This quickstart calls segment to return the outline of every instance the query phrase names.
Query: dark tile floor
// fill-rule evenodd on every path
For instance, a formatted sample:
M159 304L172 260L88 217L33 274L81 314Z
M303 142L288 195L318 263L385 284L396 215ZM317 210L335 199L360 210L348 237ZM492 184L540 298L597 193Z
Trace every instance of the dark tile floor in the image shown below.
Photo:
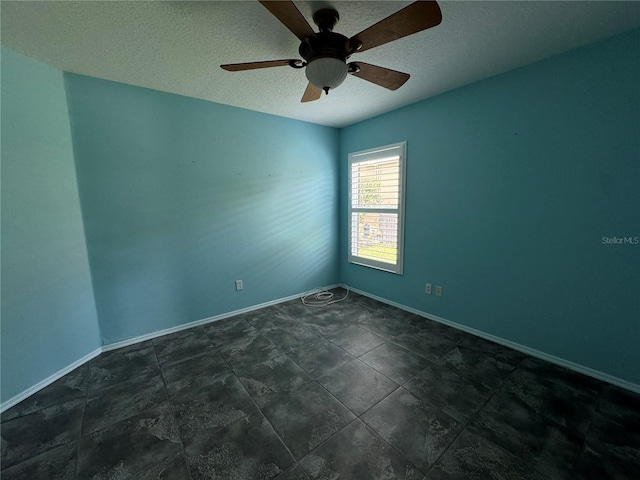
M353 293L345 301L321 308L303 306L298 299L103 354L1 415L1 479L288 479L452 479L456 478L537 479L640 479L640 396L561 368Z

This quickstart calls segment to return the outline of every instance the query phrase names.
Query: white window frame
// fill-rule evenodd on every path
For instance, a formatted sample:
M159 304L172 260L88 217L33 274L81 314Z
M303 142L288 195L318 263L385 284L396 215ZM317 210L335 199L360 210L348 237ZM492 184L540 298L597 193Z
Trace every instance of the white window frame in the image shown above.
M348 262L389 272L399 275L403 275L404 251L405 196L406 176L406 141L362 151L351 153L348 156ZM352 176L352 165L356 163L377 161L388 157L392 150L396 150L399 157L399 181L398 204L397 208L381 207L353 207ZM395 265L357 256L353 254L352 235L353 231L352 218L353 214L361 212L368 213L388 213L397 214L397 260Z

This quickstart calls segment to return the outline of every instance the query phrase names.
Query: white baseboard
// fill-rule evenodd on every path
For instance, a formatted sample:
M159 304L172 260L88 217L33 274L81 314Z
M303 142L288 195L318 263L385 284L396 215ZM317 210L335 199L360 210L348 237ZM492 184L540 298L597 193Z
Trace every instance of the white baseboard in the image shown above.
M101 348L103 352L109 351L128 346L158 337L174 333L217 321L270 306L282 303L299 298L304 295L327 289L337 288L341 284L335 284L330 286L318 288L309 292L305 292L271 301L266 302L248 307L199 320L158 331L106 345Z
M68 373L96 357L102 353L131 345L162 336L191 328L263 308L299 298L303 295L315 293L323 290L335 288L341 286L341 284L336 284L325 287L318 288L308 292L305 292L233 311L162 330L103 346L76 361L10 399L4 402L0 406L0 413L1 413L48 386Z
M67 366L43 380L8 400L4 402L0 405L0 413L5 411L15 405L32 395L53 383L68 373L96 357L102 352L102 348L98 348Z
M341 286L359 294L396 307L409 312L451 327L491 341L532 356L555 364L571 370L626 389L636 393L640 393L640 385L628 381L576 363L567 360L493 335L481 331L443 318L435 315L424 312L418 310L360 290L342 284Z
M329 286L267 302L188 323L103 346L93 351L52 375L6 401L0 405L0 413L3 412L51 384L73 370L84 364L102 353L138 343L165 335L195 327L245 313L299 298L304 295L339 287L347 288L351 291L426 318L466 332L538 358L634 392L640 393L640 385L610 375L531 348L481 331L392 301L348 286L344 284L335 284Z

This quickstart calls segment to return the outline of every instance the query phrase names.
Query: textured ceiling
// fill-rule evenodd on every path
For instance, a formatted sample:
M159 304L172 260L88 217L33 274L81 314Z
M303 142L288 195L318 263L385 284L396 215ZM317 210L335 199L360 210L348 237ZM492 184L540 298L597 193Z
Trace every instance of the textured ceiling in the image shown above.
M410 73L412 78L399 90L392 92L351 76L337 89L313 103L299 103L307 83L303 71L284 67L233 73L218 68L220 64L299 57L297 38L255 0L225 2L103 1L22 1L1 3L1 36L4 45L60 69L325 125L340 127L574 48L640 26L640 2L603 1L530 2L439 2L444 19L439 26L353 56L351 60L359 60ZM411 2L345 1L295 1L312 26L311 14L321 6L334 6L342 18L334 30L350 37Z

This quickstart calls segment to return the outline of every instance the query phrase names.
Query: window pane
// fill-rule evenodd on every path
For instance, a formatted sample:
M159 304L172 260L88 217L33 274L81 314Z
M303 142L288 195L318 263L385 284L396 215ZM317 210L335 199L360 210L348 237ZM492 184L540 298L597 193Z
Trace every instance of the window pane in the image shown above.
M354 263L402 275L403 271L403 239L406 142L402 142L349 154L349 177L348 181L349 197L348 214L351 224L348 230L349 244L348 262Z
M356 162L352 163L351 188L352 195L351 197L352 207L357 208L390 208L397 209L399 200L399 157L396 156L374 161Z
M351 224L351 239L352 237L351 252L352 256L374 260L389 264L396 265L397 261L398 247L397 243L398 233L398 215L389 213L375 213L353 212Z

